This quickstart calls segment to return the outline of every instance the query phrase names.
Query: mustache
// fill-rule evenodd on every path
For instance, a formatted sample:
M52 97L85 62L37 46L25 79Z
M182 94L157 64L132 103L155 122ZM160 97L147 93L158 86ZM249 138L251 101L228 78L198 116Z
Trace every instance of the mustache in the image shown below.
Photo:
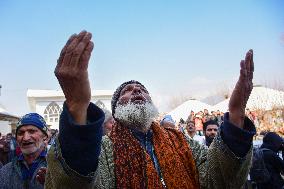
M146 127L150 126L154 118L158 115L158 111L154 105L150 102L146 101L146 102L141 104L137 104L130 102L124 105L118 105L116 108L114 117L121 123L128 126L135 127Z

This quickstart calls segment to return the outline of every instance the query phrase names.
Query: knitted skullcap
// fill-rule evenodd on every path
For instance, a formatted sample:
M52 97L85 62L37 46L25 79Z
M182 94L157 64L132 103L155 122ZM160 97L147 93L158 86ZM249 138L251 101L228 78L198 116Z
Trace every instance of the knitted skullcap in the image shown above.
M18 130L23 126L28 125L32 125L36 127L42 131L45 135L49 135L47 133L48 129L47 125L43 117L40 115L36 113L29 113L25 115L19 120L19 121L16 128L16 135L17 137Z
M131 84L138 84L145 88L146 89L144 85L139 82L135 80L131 80L123 83L117 88L112 97L111 104L112 114L114 118L115 110L115 109L117 105L118 100L120 96L120 94L122 90L126 85Z
M171 115L165 115L163 119L160 121L160 125L162 125L166 122L168 122L174 124L175 124L175 122L172 117Z

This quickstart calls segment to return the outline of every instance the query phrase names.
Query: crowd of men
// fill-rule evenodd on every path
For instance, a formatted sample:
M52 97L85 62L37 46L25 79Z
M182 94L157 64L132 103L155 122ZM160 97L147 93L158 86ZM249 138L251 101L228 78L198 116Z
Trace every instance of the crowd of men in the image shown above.
M230 99L229 111L223 115L215 112L210 115L207 111L190 114L187 120L180 120L176 129L175 123L169 114L157 122L158 111L153 103L148 90L142 83L132 80L122 83L114 92L111 103L111 113L104 111L91 102L91 96L90 83L88 75L88 64L94 46L91 33L83 31L81 33L72 35L62 50L55 69L55 74L64 93L66 99L60 119L59 127L60 131L56 137L51 137L45 121L39 114L29 113L22 117L17 125L15 139L19 152L0 169L0 189L21 188L37 189L74 188L136 188L140 189L185 188L189 189L204 188L208 189L219 188L239 189L244 187L247 179L252 157L252 143L256 130L254 124L245 114L245 108L252 89L252 83L254 68L253 51L249 50L240 64L240 75ZM282 138L272 136L266 140L277 141L279 151L283 144ZM196 141L196 137L205 134L204 142ZM282 188L284 183L278 182L275 188ZM277 168L278 173L284 171ZM52 143L49 147L48 143Z
M16 153L16 146L17 146L15 138L12 134L13 133L9 133L6 135L2 135L0 132L0 167L1 167L9 162L15 157Z
M258 136L263 135L268 132L271 131L278 133L279 135L284 136L284 111L283 109L277 108L278 109L274 109L267 111L259 110L253 111L247 110L247 114L250 119L253 120L254 123L257 129L257 134Z

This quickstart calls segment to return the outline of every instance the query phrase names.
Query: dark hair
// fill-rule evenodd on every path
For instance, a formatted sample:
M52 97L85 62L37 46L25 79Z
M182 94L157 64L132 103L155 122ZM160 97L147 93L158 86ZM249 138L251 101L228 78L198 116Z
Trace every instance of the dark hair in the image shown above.
M273 132L269 132L264 136L263 141L262 147L270 149L276 152L282 149L283 148L281 148L284 141L283 140L277 133Z
M206 121L203 125L203 131L206 131L207 126L210 125L217 125L218 128L219 126L219 125L217 121L213 120L210 120Z
M182 124L186 123L181 117L179 123Z

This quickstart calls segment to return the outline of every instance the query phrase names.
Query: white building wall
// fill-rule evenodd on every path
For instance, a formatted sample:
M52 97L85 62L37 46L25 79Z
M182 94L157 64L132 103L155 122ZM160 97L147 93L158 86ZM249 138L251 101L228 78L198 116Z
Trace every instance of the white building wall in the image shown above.
M41 114L39 115L44 115L44 111L48 105L52 102L54 102L58 104L62 109L63 107L63 101L37 101L36 104L36 113Z
M104 104L107 110L111 111L111 99L94 99L90 100L94 103L95 103L99 100Z
M59 91L47 90L28 90L27 94L30 110L31 112L35 112L43 116L44 118L44 114L45 110L50 103L55 102L61 109L62 110L65 99L63 93L57 92ZM98 91L98 93L92 93L92 96L91 101L96 104L98 102L96 101L101 101L104 105L104 106L107 110L111 111L111 100L113 92L111 91ZM46 120L46 123L53 129L59 129L59 122L54 121L54 119L51 123L50 120Z

